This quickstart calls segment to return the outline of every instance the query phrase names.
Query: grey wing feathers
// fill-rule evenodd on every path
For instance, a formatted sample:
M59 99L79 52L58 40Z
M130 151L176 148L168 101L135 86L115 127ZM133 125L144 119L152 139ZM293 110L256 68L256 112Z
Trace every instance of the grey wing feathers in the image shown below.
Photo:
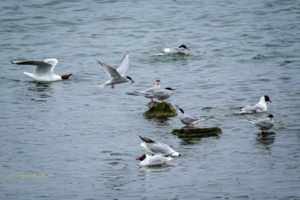
M108 76L112 78L113 77L120 77L120 75L117 71L117 70L101 62L97 60L97 61L105 70Z
M54 65L52 65L43 61L27 60L23 60L19 61L11 61L12 64L23 65L35 65L36 67L35 72L34 70L34 75L41 75L39 76L51 73L53 73L53 70L52 72L51 67Z
M117 69L117 70L120 75L124 75L126 71L129 67L130 57L129 52L126 52L126 53L120 63Z

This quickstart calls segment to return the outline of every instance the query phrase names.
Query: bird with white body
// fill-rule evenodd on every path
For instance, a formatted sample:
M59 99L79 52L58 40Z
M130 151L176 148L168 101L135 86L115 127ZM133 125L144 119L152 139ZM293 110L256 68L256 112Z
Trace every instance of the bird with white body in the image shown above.
M238 113L247 113L262 112L266 112L267 110L267 104L266 102L268 101L272 103L272 102L269 97L268 95L264 95L260 100L259 103L258 103L253 106L249 106L237 108L231 108L238 111L240 112Z
M164 100L169 98L171 96L172 92L173 91L177 89L173 89L169 87L166 88L161 90L158 90L149 94L145 95L146 97L151 98L152 102L154 102L152 98L155 98L159 100L162 100L162 103L167 103Z
M163 49L163 53L167 55L180 54L184 54L184 50L191 50L184 45L182 45L177 48L169 48Z
M268 117L269 118L262 119L255 121L249 121L252 123L259 129L263 131L264 134L268 133L267 132L267 130L272 129L270 128L274 127L274 123L273 116L271 113Z
M99 61L98 62L105 70L107 74L111 79L101 86L103 88L107 87L108 85L112 85L110 89L114 89L114 85L117 84L128 82L134 83L134 81L129 76L125 76L125 73L126 71L129 67L130 57L129 52L126 52L126 53L124 56L117 69L115 69Z
M178 110L176 110L179 115L179 119L182 121L180 122L186 125L184 128L187 127L192 127L198 123L202 121L204 121L212 118L213 117L201 118L199 117L201 116L192 116L185 114L184 115L184 111L181 107L180 109L177 105Z
M136 160L140 160L140 165L143 166L153 166L162 165L169 161L173 159L173 158L170 157L165 155L159 155L161 154L154 155L152 156L147 154L143 154L141 157L136 159Z
M66 75L62 75L62 76L54 74L54 69L58 62L58 60L54 58L50 58L52 59L47 59L43 61L31 60L21 60L11 61L12 64L23 65L34 65L36 66L35 70L33 74L25 72L23 73L32 79L36 81L42 82L46 82L57 81L64 79L68 79L72 74L73 73Z
M141 146L147 151L154 154L162 154L172 156L181 156L181 154L172 149L169 145L162 143L158 143L152 140L145 137L139 136L142 139L143 143L141 143Z

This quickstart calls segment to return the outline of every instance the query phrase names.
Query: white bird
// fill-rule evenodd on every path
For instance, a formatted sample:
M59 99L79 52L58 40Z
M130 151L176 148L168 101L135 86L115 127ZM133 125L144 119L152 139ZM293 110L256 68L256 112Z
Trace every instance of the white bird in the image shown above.
M163 53L166 54L184 54L184 50L191 50L184 45L180 45L182 46L179 46L179 48L169 48L163 49Z
M162 103L167 103L164 100L169 98L171 95L172 91L176 90L177 89L173 89L169 87L166 88L162 90L158 90L155 92L145 95L146 97L151 98L152 102L154 102L152 98L155 98L159 100L162 100Z
M155 86L152 87L145 90L140 91L139 93L142 94L146 95L157 91L160 90L160 80L156 80L156 82ZM152 103L153 102L153 98L151 98Z
M162 143L158 143L152 140L145 137L139 136L143 141L143 143L141 143L141 146L147 151L154 154L162 154L172 156L181 156L181 154L180 154L174 150L169 146L166 144Z
M268 95L264 95L257 104L253 106L249 106L249 105L245 107L235 108L232 109L239 111L241 113L245 113L262 112L266 112L267 110L267 106L266 102L268 101L272 103L272 101L270 99Z
M267 131L267 130L271 129L274 125L273 115L271 114L267 117L269 118L262 119L252 122L250 123L252 123L259 129L263 131L263 133L265 133L266 135Z
M54 81L58 81L64 79L68 79L72 74L73 73L70 74L61 76L54 74L53 69L54 71L54 68L58 62L57 59L53 58L49 59L47 59L43 61L29 60L23 60L11 61L12 64L23 65L34 65L36 66L35 70L33 74L25 72L23 73L26 75L36 81L45 82Z
M129 52L126 52L126 53L123 58L118 67L117 70L105 64L98 61L100 65L104 68L106 72L111 79L101 86L103 88L107 87L108 85L112 85L110 89L114 89L114 85L117 84L128 82L134 82L131 78L131 77L125 75L126 70L129 68L130 57Z
M171 160L172 160L172 158L168 156L162 155L154 155L152 156L147 154L143 154L141 157L136 159L137 160L141 160L140 165L145 166L151 166L162 165Z
M179 119L180 119L182 123L186 125L184 128L187 127L191 127L202 121L204 121L212 118L213 117L204 118L200 118L200 116L195 116L197 117L187 115L186 113L185 115L183 109L179 108L177 109L179 110L175 110L179 113Z

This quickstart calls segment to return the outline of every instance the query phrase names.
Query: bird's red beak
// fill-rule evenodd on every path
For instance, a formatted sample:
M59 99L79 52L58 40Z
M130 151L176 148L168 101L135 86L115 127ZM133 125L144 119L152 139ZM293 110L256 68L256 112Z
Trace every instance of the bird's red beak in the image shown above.
M135 159L138 160L140 160L140 158Z
M136 81L132 80L131 81L132 83L130 85Z
M270 100L268 101L272 103L272 101Z
M191 49L187 48L185 49L189 50Z
M172 91L176 90L177 89L172 89Z

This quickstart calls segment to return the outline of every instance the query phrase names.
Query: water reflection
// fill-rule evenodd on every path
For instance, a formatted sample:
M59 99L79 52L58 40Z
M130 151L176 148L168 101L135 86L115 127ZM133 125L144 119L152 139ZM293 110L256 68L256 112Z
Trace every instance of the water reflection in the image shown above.
M268 147L270 145L274 143L275 139L275 138L276 133L274 132L269 132L266 134L262 133L258 134L258 137L256 138L257 144L263 145L264 147Z
M44 83L38 82L33 82L34 84L34 86L30 86L28 89L29 92L28 95L33 95L33 98L31 98L31 101L38 102L47 102L46 98L53 97L49 95L51 90L54 88L50 87L52 85L48 82Z
M157 123L157 126L167 126L169 125L168 121L170 120L169 117L152 117L144 116L145 118L146 119L150 121L153 121Z

